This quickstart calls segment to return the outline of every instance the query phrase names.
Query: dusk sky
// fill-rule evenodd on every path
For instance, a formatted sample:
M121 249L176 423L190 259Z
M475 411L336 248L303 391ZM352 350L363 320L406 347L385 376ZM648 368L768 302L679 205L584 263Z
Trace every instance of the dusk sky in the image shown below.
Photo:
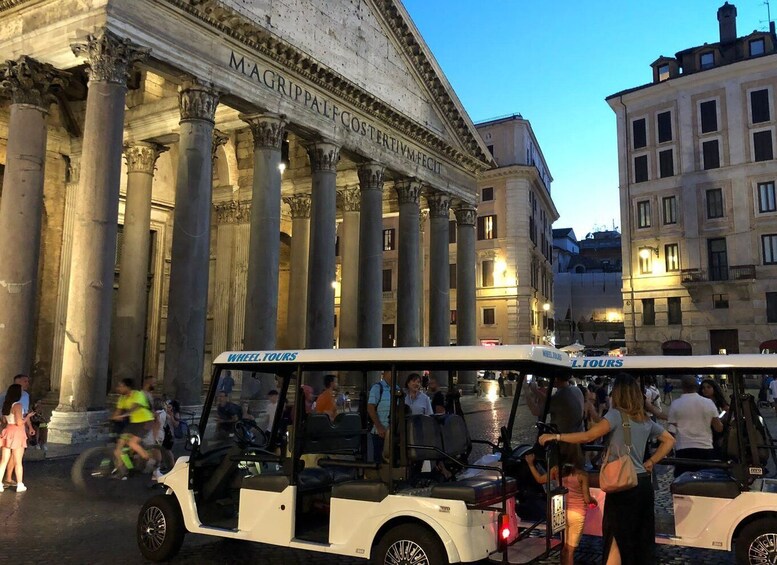
M477 122L518 112L531 123L553 177L552 196L561 216L553 228L573 227L579 240L594 229L620 227L615 115L604 100L610 94L652 81L650 64L661 55L671 56L685 48L719 41L717 10L724 0L595 0L591 2L508 0L402 0L473 121ZM737 8L737 34L742 37L755 29L767 29L767 7L762 0L731 1Z

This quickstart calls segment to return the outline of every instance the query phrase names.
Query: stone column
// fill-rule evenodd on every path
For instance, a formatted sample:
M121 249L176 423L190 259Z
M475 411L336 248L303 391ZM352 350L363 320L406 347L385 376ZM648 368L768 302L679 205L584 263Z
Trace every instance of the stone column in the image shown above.
M358 335L357 322L359 278L359 240L360 194L358 188L347 188L339 192L343 206L343 218L340 242L340 253L342 266L339 335L339 344L341 348L353 348L358 346Z
M125 146L124 152L127 168L127 190L121 251L121 258L115 320L112 374L113 387L123 378L131 378L137 383L142 383L147 310L147 302L151 203L154 171L157 158L167 148L154 143L138 142Z
M412 179L402 179L395 182L394 187L397 194L399 209L398 275L397 292L397 346L402 347L416 347L420 345L420 329L419 306L421 299L418 274L420 245L420 216L419 203L422 183Z
M476 263L475 240L476 207L469 204L463 203L455 208L457 227L456 249L457 259L456 277L457 345L464 346L477 344L476 326ZM459 371L459 384L468 392L472 392L476 383L476 373L472 371Z
M214 119L219 95L209 87L187 82L182 85L179 95L180 121L179 152L176 188L164 370L165 391L183 405L199 405L202 388L209 270L210 236L210 218L212 202L212 159L214 143Z
M34 331L37 320L35 313L38 277L43 199L44 171L46 156L47 130L46 118L52 99L51 90L65 85L68 75L25 55L16 60L0 65L0 93L11 97L5 172L0 210L0 352L0 389L5 390L13 381L13 376L20 373L30 374L33 354Z
M382 208L384 173L384 166L376 162L368 162L359 167L358 172L361 193L359 245L359 279L357 325L359 348L381 348L382 330L382 278L383 258L382 235Z
M290 280L287 324L290 348L304 348L306 341L307 292L311 198L310 194L298 194L293 196L283 198L284 202L290 206L292 221L292 232L290 254Z
M425 310L426 306L425 279L425 247L424 236L426 229L426 223L430 212L426 209L420 212L419 217L419 226L420 230L419 237L418 270L417 275L420 300L419 301L419 346L425 346Z
M331 283L335 280L336 266L335 244L336 240L336 170L340 149L337 145L323 141L310 144L307 148L311 167L312 182L310 232L309 245L306 347L312 349L331 349L334 332L334 290ZM311 383L317 391L320 387L320 383Z
M87 36L86 43L72 45L73 53L87 58L89 79L78 191L76 199L64 352L59 404L51 419L48 438L53 442L76 442L90 439L94 432L94 426L105 417L104 408L106 398L118 214L125 103L128 77L133 63L144 60L149 52L103 28L95 34Z
M430 211L430 241L429 312L429 346L450 346L450 301L449 234L449 212L450 200L448 195L441 192L433 192L427 195ZM442 388L448 387L448 372L434 372Z
M250 127L254 143L254 158L248 270L244 333L244 350L274 349L276 345L280 247L281 173L279 166L281 162L281 147L285 134L285 122L281 116L270 114L240 115ZM259 392L260 380L246 378L243 382L242 392L243 398L254 398ZM269 382L273 379L262 379Z

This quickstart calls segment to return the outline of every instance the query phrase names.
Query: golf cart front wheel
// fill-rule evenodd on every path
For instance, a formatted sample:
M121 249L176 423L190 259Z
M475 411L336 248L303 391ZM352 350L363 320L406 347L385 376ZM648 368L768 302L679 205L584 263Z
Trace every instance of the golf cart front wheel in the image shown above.
M762 518L751 523L743 528L736 542L735 550L737 565L770 565L777 562L777 518Z

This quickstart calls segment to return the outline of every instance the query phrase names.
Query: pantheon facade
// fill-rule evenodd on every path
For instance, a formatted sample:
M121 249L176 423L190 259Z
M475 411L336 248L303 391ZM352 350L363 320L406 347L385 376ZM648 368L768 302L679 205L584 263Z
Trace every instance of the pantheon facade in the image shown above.
M65 442L85 440L105 413L107 393L120 378L156 374L165 392L188 406L198 404L214 355L231 349L309 348L382 346L384 217L397 217L396 346L449 345L451 328L449 251L450 221L456 221L456 343L475 344L475 229L478 173L494 165L486 147L399 0L0 0L0 157L3 179L0 200L0 385L6 387L17 372L33 375L33 394L52 403L51 440Z

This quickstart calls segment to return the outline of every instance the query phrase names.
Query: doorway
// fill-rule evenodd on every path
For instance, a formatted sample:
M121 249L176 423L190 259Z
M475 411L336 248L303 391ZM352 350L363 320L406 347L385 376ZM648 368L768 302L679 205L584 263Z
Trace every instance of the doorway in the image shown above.
M738 330L725 329L723 330L710 330L710 353L714 355L719 353L732 354L738 354L739 352Z
M395 328L394 324L382 324L382 347L395 347Z

